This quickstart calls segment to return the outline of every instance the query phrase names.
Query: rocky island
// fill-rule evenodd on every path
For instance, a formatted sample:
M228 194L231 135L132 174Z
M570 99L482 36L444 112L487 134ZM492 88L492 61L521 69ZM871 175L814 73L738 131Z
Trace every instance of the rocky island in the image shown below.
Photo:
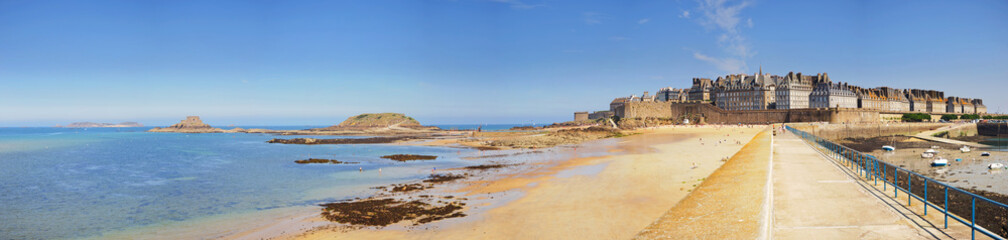
M191 133L213 133L230 132L234 132L239 129L233 129L229 131L224 130L219 128L214 128L209 125L202 122L199 116L186 116L188 117L180 122L180 123L163 128L158 127L148 130L148 132L168 132Z
M89 128L112 127L142 127L145 125L135 122L122 122L117 124L113 123L105 123L83 122L75 122L64 126L60 126L66 128Z

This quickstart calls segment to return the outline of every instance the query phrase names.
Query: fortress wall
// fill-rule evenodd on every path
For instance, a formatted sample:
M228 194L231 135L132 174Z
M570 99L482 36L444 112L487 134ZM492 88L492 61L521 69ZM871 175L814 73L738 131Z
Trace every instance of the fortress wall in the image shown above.
M1008 123L985 122L977 123L977 130L979 135L987 136L1000 137L1008 137Z
M629 118L672 118L672 108L673 102L632 102L630 103L625 103L623 107L622 116L620 117Z
M821 137L833 140L841 139L851 137L861 137L868 138L881 136L904 135L912 135L921 132L931 130L950 125L949 123L862 123L828 124L822 122L818 123L793 123L787 125L797 129L811 133Z
M869 123L878 122L880 118L879 112L875 111L859 109L801 109L777 110L728 111L709 104L699 103L654 102L631 102L624 105L621 118L660 118L673 119L680 122L684 119L688 119L692 122L699 122L715 124L757 124L799 122L863 123Z

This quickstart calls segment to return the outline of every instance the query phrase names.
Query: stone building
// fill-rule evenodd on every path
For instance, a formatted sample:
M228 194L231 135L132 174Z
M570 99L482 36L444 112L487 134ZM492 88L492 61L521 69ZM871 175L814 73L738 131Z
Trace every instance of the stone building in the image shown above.
M974 104L972 104L972 100L967 98L961 98L960 100L960 104L962 107L962 112L965 114L976 114L975 107L974 109Z
M928 112L933 113L942 113L946 112L947 100L944 96L944 93L940 91L930 90L927 91L928 101Z
M927 106L928 101L923 91L924 90L912 89L908 89L904 91L910 105L910 112L928 112Z
M775 109L796 109L809 108L809 96L812 91L813 81L816 79L812 76L807 76L800 73L789 72L787 75L780 79L775 85Z
M905 112L910 111L910 104L902 90L886 87L881 87L868 89L854 86L851 86L852 91L854 91L858 99L858 108L892 112Z
M699 101L704 102L711 103L715 101L713 96L714 86L713 82L708 78L693 78L693 82L691 87L688 92L688 100L693 101Z
M857 97L850 87L847 83L833 83L827 78L822 79L824 80L817 83L809 97L810 107L813 108L857 108Z
M630 101L630 99L634 97L633 96L629 98L627 97L623 97L615 98L610 104L610 111L612 112L616 112L618 108L622 107L625 103Z
M676 88L666 87L659 90L656 94L656 101L665 101L684 102L689 100L689 95L687 89L680 89Z
M985 105L984 106L981 99L972 99L971 102L973 104L974 110L976 114L985 114L987 113L987 109Z
M906 96L901 89L898 89L886 87L878 87L878 93L882 95L883 101L886 101L886 104L883 104L883 110L894 112L906 112L910 111L910 105L909 101ZM884 106L887 105L888 107Z
M589 113L587 112L575 112L574 115L574 121L587 121L589 118Z
M946 108L945 112L950 113L956 114L960 114L964 113L964 108L963 103L961 98L957 97L948 97L946 103Z
M644 91L642 95L639 99L639 101L648 102L653 102L656 100L656 96L650 95L648 91ZM636 99L632 99L633 102Z
M727 110L761 110L774 109L776 104L776 98L775 83L780 77L764 74L760 71L757 75L751 76L743 74L733 75L729 75L723 78L719 77L718 81L715 84L715 102L718 107Z
M875 89L871 89L863 88L855 86L851 86L851 91L853 91L857 97L857 107L862 109L883 110L883 102L882 98ZM889 108L886 105L885 108Z
M947 100L944 96L944 93L940 91L915 89L909 89L904 91L907 98L910 104L911 112L943 113L947 111Z
M593 119L591 120L598 119L610 118L614 116L614 112L612 111L598 111L588 114L588 119Z

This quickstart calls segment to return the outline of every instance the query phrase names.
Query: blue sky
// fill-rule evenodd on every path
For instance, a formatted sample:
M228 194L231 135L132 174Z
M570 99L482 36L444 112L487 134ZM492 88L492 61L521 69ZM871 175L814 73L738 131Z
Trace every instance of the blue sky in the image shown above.
M844 81L867 87L885 86L944 90L947 95L982 98L991 111L1008 111L1008 96L1002 93L1008 84L1008 1L583 1L457 0L437 1L0 1L0 126L48 126L78 121L137 121L149 125L170 125L189 115L199 115L211 125L328 125L363 112L403 112L429 124L468 123L544 123L570 120L574 111L606 110L610 99L665 87L688 87L692 77L713 77L730 73L763 71L781 75L791 71L808 73L827 72L834 81Z

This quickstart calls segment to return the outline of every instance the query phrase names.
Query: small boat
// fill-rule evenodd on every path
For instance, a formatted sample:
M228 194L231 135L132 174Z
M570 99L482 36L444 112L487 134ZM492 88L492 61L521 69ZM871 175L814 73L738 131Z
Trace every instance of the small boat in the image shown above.
M940 146L934 145L930 147L933 149L940 149Z
M1005 165L1001 163L993 163L988 166L991 169L1000 169L1005 168Z
M930 158L934 157L934 153L932 152L923 152L921 155L922 158Z
M955 161L957 162L961 162L962 159L960 158L956 158Z
M982 151L981 156L985 156L986 157L990 156L990 153L988 152L983 152Z
M971 150L968 146L964 146L960 148L960 151L964 153L970 152Z
M944 158L940 157L938 157L938 158L932 161L931 166L935 167L942 166L947 166L948 164L948 160Z
M881 147L883 148L882 149L886 151L893 151L896 149L893 146L885 145Z
M937 151L933 149L928 149L924 152L926 153L930 153L933 154L937 153Z

